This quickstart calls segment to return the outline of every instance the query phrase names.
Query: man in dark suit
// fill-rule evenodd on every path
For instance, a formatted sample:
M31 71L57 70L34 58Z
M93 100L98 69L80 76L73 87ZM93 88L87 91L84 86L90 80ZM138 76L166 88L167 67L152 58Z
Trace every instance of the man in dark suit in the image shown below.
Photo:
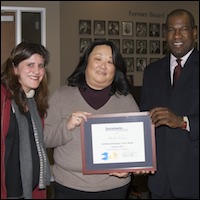
M160 41L152 41L151 44L151 48L150 52L153 54L157 54L160 53L159 42Z
M144 41L138 41L138 46L136 52L138 54L146 54L147 52L147 50L145 46Z
M173 11L167 16L166 23L167 28L166 35L166 39L170 53L163 58L151 64L145 68L143 80L143 84L141 96L140 107L141 111L149 111L152 121L155 126L156 147L157 171L153 174L149 175L148 185L153 199L199 199L199 53L195 46L195 42L197 35L197 30L194 19L191 13L185 10L179 9ZM172 87L173 73L177 58L181 58L182 71L174 87Z
M134 53L133 52L133 47L131 41L127 40L126 40L124 44L123 53L130 54Z
M152 24L150 28L149 36L152 37L159 37L159 31L158 24Z
M91 34L91 28L89 24L85 21L81 24L80 31L79 33L82 34Z

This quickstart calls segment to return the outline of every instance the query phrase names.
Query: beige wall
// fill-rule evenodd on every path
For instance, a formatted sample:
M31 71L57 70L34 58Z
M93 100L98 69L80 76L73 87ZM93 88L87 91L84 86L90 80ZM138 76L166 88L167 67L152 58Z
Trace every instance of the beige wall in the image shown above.
M60 20L61 28L61 71L64 73L61 73L61 83L63 83L66 78L73 70L76 65L81 54L79 52L79 40L80 36L78 30L78 24L80 19L88 19L92 20L92 26L94 20L103 20L107 21L112 20L118 21L121 23L123 21L144 22L156 22L160 23L165 22L166 15L172 10L178 8L183 8L187 9L193 13L196 19L196 23L199 24L199 7L198 9L199 1L182 1L180 5L180 1L115 1L117 2L109 1L77 1L75 2L69 1L65 2L61 2L61 22ZM134 85L142 85L142 79L143 73L134 71ZM137 14L144 13L148 16L136 16L136 12ZM113 38L119 38L121 42L125 37L122 37L120 32L120 37L115 37ZM151 14L152 13L161 15L157 17L152 17ZM92 31L91 39L97 38L97 35L95 38ZM145 56L149 62L150 55L145 55ZM107 39L112 38L106 34L105 37ZM133 37L134 41L136 39ZM134 58L136 57L134 54ZM129 14L132 13L133 15ZM136 58L135 63L136 65Z
M106 21L113 20L121 22L123 21L144 22L153 22L164 23L167 14L172 10L178 8L182 8L187 9L193 13L196 19L196 23L199 27L199 1L115 1L117 2L109 1L46 1L48 2L42 1L1 1L1 6L7 6L44 7L46 8L47 30L47 47L51 54L51 61L49 66L50 78L50 89L52 93L59 86L64 84L67 77L71 74L78 62L80 56L79 49L79 40L80 36L78 31L80 19L84 19L97 20L104 20ZM142 73L134 72L135 85L141 85ZM139 16L135 13L146 13L146 16ZM122 38L121 34L117 37L121 40ZM158 15L152 17L151 13ZM90 38L94 39L93 33ZM108 39L108 35L104 36ZM148 59L149 55L147 55Z
M50 92L54 91L56 88L60 86L60 81L61 83L60 76L61 72L60 71L61 62L60 51L60 2L58 1L1 1L1 6L9 6L16 7L14 6L21 7L39 7L46 8L46 46L50 52L50 63L48 67L49 77L49 84Z

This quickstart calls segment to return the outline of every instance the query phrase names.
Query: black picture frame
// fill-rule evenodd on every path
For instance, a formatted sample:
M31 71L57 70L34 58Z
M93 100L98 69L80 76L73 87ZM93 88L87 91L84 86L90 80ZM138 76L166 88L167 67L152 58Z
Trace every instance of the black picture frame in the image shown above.
M167 41L162 41L162 51L163 55L167 55L165 54L169 53L168 44L167 46Z
M136 53L139 54L147 54L147 40L138 40L140 39L136 40Z
M91 20L79 20L79 34L82 35L91 35Z
M160 45L160 40L150 40L149 43L149 48L150 54L160 54L161 50Z
M119 21L108 21L108 35L119 35L120 30Z
M99 174L115 172L130 172L147 170L148 171L156 171L156 158L155 129L152 123L148 112L136 112L132 113L123 113L107 114L91 115L87 117L87 121L81 124L80 128L81 132L82 163L82 168L83 174Z
M145 69L147 65L147 58L145 57L137 57L136 60L136 71L141 72L143 72Z
M122 53L125 54L133 54L134 52L134 40L132 39L123 39L122 42Z
M103 20L94 20L94 25L93 29L94 35L105 35L106 33L106 22Z
M84 53L84 52L88 47L92 40L91 38L80 38L80 43L79 48L80 46L80 53Z
M124 61L126 66L126 71L128 74L134 72L134 58L132 57L124 57Z
M136 22L136 36L139 37L147 37L147 23L145 22Z
M160 37L160 23L149 23L149 37Z
M122 36L133 36L133 22L131 21L123 21L122 23L121 21L122 27Z

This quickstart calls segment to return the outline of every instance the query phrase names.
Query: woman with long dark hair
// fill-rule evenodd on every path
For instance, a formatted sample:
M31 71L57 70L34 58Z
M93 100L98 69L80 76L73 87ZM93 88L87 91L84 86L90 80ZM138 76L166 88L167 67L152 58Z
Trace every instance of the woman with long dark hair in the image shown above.
M54 160L53 173L55 180L55 199L125 199L127 194L131 179L130 174L125 172L119 173L101 174L83 175L82 168L81 145L80 130L79 125L91 114L105 114L114 113L137 112L139 109L132 95L129 83L126 77L126 68L121 54L118 48L111 41L103 40L94 40L86 50L82 58L72 74L67 78L67 85L63 86L55 91L52 95L49 102L49 107L47 117L45 120L45 129L44 133L46 146L50 148L54 148Z
M48 96L49 92L47 87L46 66L49 62L49 52L42 45L26 42L22 42L13 49L10 56L2 66L1 77L1 199L5 199L9 198L16 199L42 199L46 198L46 187L50 182L50 169L47 155L43 139L43 122L48 106Z

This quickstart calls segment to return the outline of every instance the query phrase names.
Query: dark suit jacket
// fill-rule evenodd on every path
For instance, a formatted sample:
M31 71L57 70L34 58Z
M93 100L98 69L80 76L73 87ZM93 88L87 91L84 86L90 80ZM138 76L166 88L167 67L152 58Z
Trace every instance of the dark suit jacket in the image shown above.
M167 126L161 126L156 129L156 145L157 167L157 172L153 175L149 175L149 187L152 193L160 196L163 191L168 177L172 190L176 197L182 198L187 197L192 197L196 198L199 197L199 52L195 49L189 57L180 75L180 77L175 88L173 90L170 81L170 66L169 68L170 59L169 55L147 66L144 73L144 77L141 98L140 107L142 111L147 111L157 106L167 107L179 116L186 116L189 118L190 132L179 128L174 129Z
M150 32L149 36L158 37L159 37L159 32L155 31L157 32L150 31Z
M139 54L146 54L147 52L147 51L144 47L143 49L139 48L135 51Z
M160 49L158 48L157 47L154 51L152 48L151 53L160 53Z
M133 48L128 47L130 48L125 48L123 49L123 53L129 53L129 54L133 53Z

